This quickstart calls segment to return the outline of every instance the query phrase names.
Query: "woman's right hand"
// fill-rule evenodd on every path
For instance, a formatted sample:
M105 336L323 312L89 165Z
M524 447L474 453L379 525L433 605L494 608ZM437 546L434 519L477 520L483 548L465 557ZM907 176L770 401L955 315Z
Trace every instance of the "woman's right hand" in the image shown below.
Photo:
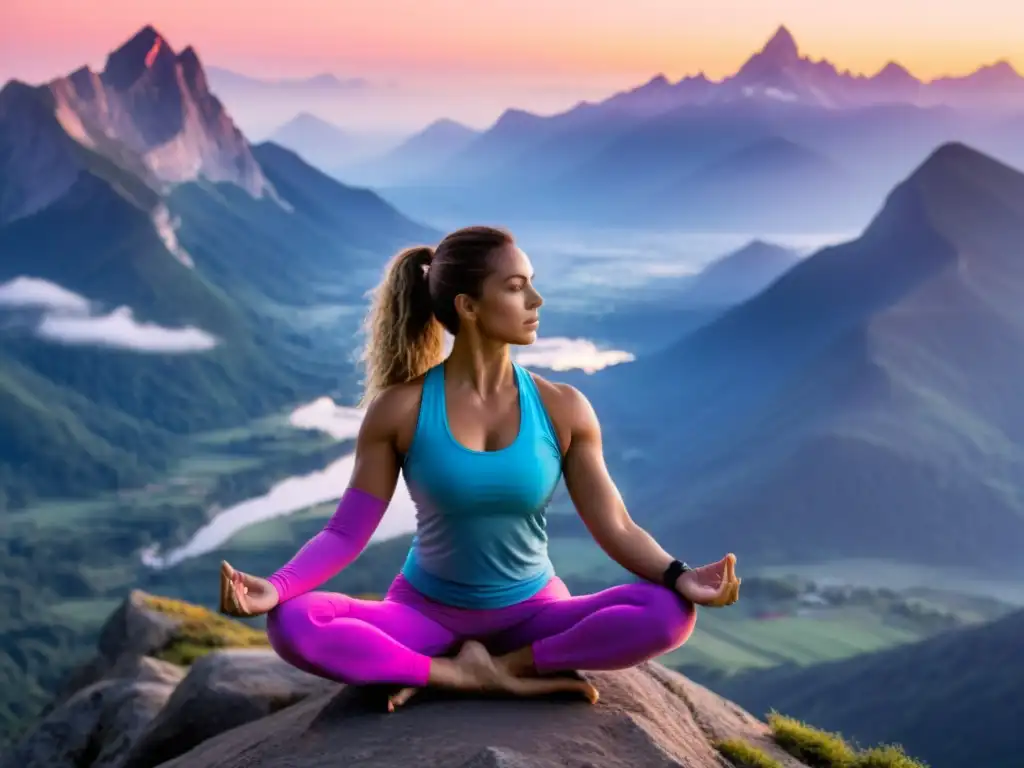
M271 583L265 579L238 571L225 561L221 561L220 610L227 615L239 617L250 617L267 613L279 603L278 593Z

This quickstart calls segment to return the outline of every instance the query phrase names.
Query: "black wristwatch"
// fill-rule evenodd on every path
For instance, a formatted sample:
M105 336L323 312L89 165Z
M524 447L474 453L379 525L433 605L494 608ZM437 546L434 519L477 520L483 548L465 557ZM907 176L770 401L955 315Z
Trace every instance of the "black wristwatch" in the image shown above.
M662 576L662 583L668 588L674 590L676 582L682 573L693 570L685 563L679 560L673 560L666 569Z

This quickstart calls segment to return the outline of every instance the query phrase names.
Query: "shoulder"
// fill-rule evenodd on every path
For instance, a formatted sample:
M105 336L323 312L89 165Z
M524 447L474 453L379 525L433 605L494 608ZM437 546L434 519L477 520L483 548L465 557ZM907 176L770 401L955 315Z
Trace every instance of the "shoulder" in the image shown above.
M386 437L393 439L401 437L416 420L422 395L424 376L420 376L405 383L390 386L379 392L367 406L361 429L362 433L379 439Z
M552 382L532 372L529 372L546 407L557 429L574 438L584 437L599 432L599 424L595 410L589 400L578 388L566 383Z

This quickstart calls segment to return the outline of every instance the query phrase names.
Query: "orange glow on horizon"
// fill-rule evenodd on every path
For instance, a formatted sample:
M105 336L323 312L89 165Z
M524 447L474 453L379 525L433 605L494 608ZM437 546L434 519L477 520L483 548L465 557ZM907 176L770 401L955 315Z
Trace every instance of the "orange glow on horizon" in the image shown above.
M101 66L106 53L148 22L154 25L178 51L192 44L206 62L261 76L297 76L329 71L340 75L439 76L472 71L530 79L609 79L640 83L660 72L674 80L701 71L715 80L731 73L784 22L794 34L805 56L828 59L840 69L871 75L894 59L922 79L967 72L1004 58L1024 72L1024 6L997 0L949 0L945 5L917 0L863 0L854 7L839 7L809 0L724 0L714 6L682 0L644 0L599 4L577 0L492 0L474 5L456 0L383 0L373 5L353 0L293 0L286 8L269 0L218 0L216 14L197 0L182 0L173 4L148 4L125 0L108 0L100 5L71 0L6 0L0 29L0 77L47 68L52 76L86 63Z

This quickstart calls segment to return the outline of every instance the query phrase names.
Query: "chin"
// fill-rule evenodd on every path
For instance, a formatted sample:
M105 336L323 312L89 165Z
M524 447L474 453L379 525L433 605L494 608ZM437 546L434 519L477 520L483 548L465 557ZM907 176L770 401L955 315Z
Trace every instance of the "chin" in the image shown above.
M537 329L530 329L521 334L513 340L510 340L510 344L525 346L532 345L537 339Z

